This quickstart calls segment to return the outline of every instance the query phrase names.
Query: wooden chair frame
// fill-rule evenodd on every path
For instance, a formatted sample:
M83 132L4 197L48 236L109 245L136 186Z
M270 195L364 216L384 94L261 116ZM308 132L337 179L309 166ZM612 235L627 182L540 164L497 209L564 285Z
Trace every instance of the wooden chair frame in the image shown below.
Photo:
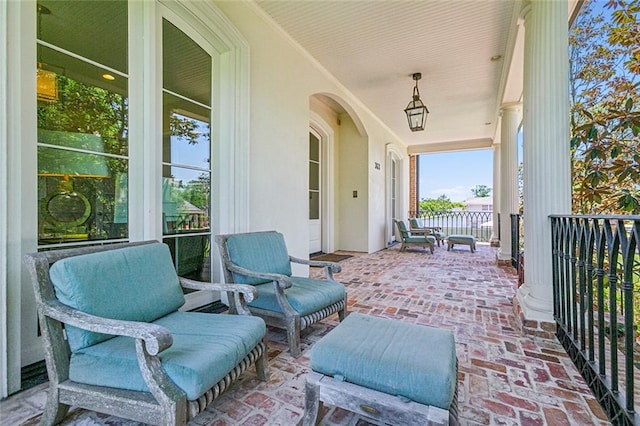
M290 304L285 293L285 289L290 288L293 284L289 276L271 273L263 273L246 269L237 265L230 259L227 247L227 240L235 234L216 235L216 240L223 263L224 274L226 283L233 283L233 273L272 281L275 289L275 294L282 313L249 306L251 313L264 319L267 325L286 330L291 355L296 358L301 355L300 338L300 332L309 326L337 312L341 322L346 316L347 308L347 296L346 292L343 300L323 308L308 315L300 315ZM324 268L325 280L335 281L333 274L341 271L339 263L308 260L295 257L289 255L290 262L316 267ZM230 302L230 309L235 310L234 302Z
M217 398L237 380L243 372L255 364L258 378L263 381L268 380L268 370L266 337L261 340L238 365L212 388L196 400L188 401L185 394L167 375L158 356L160 352L172 345L173 338L166 328L150 323L109 319L81 312L59 302L56 297L49 273L49 268L54 262L68 257L157 242L156 241L95 246L49 251L24 255L24 261L33 282L40 325L44 342L45 358L49 380L48 396L41 422L44 426L62 422L71 405L151 424L172 425L184 424ZM135 391L77 383L69 379L70 346L65 338L64 323L93 332L136 338L136 350L139 367L150 392ZM245 305L256 297L256 290L250 286L203 283L181 278L180 283L185 289L225 291L233 299L236 314L251 315Z

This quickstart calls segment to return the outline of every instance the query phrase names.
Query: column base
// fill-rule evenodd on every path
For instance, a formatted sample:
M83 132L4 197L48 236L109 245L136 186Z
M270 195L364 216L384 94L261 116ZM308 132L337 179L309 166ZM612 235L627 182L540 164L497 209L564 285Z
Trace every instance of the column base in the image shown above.
M555 322L543 319L533 319L527 318L526 313L525 315L526 308L524 309L518 296L513 298L513 309L517 328L519 328L523 335L538 337L551 340L555 336L557 327Z
M497 255L496 257L496 261L497 265L503 267L508 267L506 266L512 267L512 263L511 259L506 260L500 259Z

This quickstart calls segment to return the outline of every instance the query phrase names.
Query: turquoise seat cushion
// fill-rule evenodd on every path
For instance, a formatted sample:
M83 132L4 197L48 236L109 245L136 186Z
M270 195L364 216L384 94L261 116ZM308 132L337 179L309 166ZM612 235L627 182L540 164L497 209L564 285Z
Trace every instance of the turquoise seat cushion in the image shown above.
M353 313L349 316L313 346L310 353L312 371L331 376L340 376L348 382L388 394L401 396L422 404L434 406L448 410L453 400L457 377L457 362L454 337L451 331L437 328L405 323L399 321Z
M50 269L50 275L58 300L64 304L81 311L103 317L115 319L150 322L178 309L185 301L183 292L168 248L165 244L155 243L66 258L54 263ZM91 332L67 326L67 335L72 352L113 337L105 334Z
M425 236L412 236L405 238L404 242L407 243L417 243L415 244L425 243ZM427 240L432 243L435 243L436 241L435 237L434 237L430 235L426 236L426 240Z
M275 231L267 232L236 234L228 237L226 244L230 260L235 264L241 267L258 272L282 274L289 276L292 274L290 261L283 235ZM242 275L236 273L232 273L234 283L255 285L271 281Z
M195 400L211 388L229 372L261 341L266 331L265 323L261 318L250 316L184 312L175 312L153 322L167 328L173 335L173 345L158 355L166 372L173 382L186 393L188 400ZM71 355L69 378L75 382L140 391L149 391L140 372L136 356L135 340L127 337L116 337L77 351Z
M285 290L287 299L295 311L302 315L308 315L330 305L345 299L345 288L343 284L332 281L311 279L313 278L297 277L293 276L291 279L293 283L292 287ZM265 284L257 285L259 297L250 303L249 306L282 313L282 311L276 299L273 281Z

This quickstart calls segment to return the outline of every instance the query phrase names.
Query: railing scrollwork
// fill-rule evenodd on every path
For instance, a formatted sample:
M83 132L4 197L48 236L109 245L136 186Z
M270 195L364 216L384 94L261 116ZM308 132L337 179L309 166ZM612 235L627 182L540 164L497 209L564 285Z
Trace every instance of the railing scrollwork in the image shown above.
M557 325L557 336L600 402L613 424L628 425L639 425L640 421L635 403L637 399L640 362L640 216L569 216L551 215L552 235L554 314Z

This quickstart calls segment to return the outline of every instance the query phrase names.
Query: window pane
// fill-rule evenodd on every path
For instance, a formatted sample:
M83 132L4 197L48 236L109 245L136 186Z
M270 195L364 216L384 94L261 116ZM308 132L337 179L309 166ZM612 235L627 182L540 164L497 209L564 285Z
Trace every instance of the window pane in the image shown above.
M210 179L211 173L179 167L165 167L166 174L163 178L163 219L164 235L171 234L209 231Z
M314 134L310 133L309 136L309 157L310 161L319 162L320 160L320 142L319 140Z
M212 77L211 56L189 37L165 19L163 23L163 88L205 105L211 106L211 81Z
M317 163L310 162L309 165L309 189L312 190L318 191L320 189L319 168L319 164Z
M55 87L55 98L44 99L38 94L38 107L37 116L39 129L98 135L102 140L102 152L121 155L128 155L128 100L127 96L128 78L118 76L113 80L107 80L101 77L105 70L42 46L37 49L51 62L40 63L40 70L54 73ZM45 143L56 143L51 140L39 141ZM74 148L83 148L76 146L70 146Z
M128 26L128 5L126 0L107 0L79 1L42 0L37 2L40 7L38 17L38 38L66 50L124 73L128 70L127 60L128 56L127 46Z
M165 93L163 97L164 113L163 162L192 166L209 170L211 146L210 141L210 110L172 95Z
M319 192L309 191L309 219L311 220L320 218L320 196Z
M208 265L210 265L210 239L208 235L199 235L195 236L187 236L176 238L166 238L162 241L168 245L173 258L176 270L179 276L206 282L210 282L210 269Z
M128 234L127 229L128 218L127 213L127 160L111 158L100 155L81 153L56 148L38 147L38 188L39 210L38 232L39 244L51 244L68 242L126 238ZM70 133L73 138L78 135Z

